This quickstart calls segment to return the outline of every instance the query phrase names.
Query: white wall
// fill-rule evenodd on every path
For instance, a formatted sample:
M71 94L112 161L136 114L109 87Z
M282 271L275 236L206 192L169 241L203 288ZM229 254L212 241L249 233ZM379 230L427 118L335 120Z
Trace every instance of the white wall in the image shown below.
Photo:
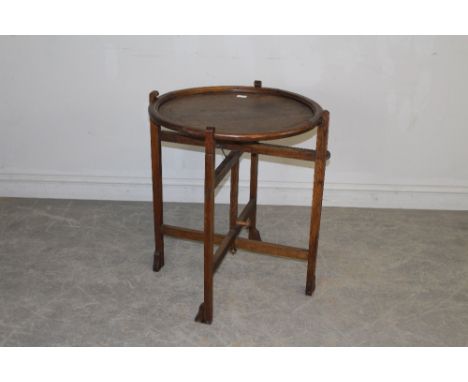
M468 89L468 37L197 37L0 37L0 195L9 196L150 200L150 160L147 106L149 90L155 89L162 93L184 87L220 84L250 84L258 78L266 86L282 88L304 94L331 111L329 149L333 153L327 169L325 205L419 208L468 209ZM312 174L311 165L264 157L260 164L260 204L310 204ZM203 158L200 153L166 146L164 150L165 199L169 201L202 201ZM245 199L249 162L246 158L241 165L241 195ZM294 138L284 141L310 148L315 142L310 133L305 139ZM227 191L225 186L218 195L218 202L227 202Z

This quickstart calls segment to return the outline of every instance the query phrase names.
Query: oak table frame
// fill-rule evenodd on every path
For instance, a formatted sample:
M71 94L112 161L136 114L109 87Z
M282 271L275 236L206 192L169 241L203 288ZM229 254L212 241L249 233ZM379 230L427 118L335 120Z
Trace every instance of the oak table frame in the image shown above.
M164 236L168 236L204 242L204 299L194 320L210 324L213 318L213 277L228 251L235 252L237 248L259 253L307 261L307 271L305 293L311 296L315 288L315 274L321 216L326 160L330 158L330 154L327 150L329 113L313 101L297 94L270 88L262 88L261 81L255 81L253 87L216 87L187 89L166 94L160 97L158 91L152 91L149 96L149 105L152 163L153 201L155 246L153 270L159 272L164 264ZM271 243L262 241L256 223L258 168L259 154L315 162L313 184L312 207L310 225L309 245L307 249ZM175 122L160 112L161 105L179 97L188 97L201 94L236 94L276 96L294 100L310 108L311 117L287 129L279 129L275 131L253 131L241 134L230 131L217 131L216 127L196 128ZM161 146L161 141L205 147L205 168L204 227L203 231L163 224L163 188ZM229 231L225 236L214 232L215 189L230 170L231 180L229 217ZM251 160L250 175L250 199L239 215L238 205L239 160L244 153L250 153ZM300 134L317 128L315 150L262 143L258 141L276 139ZM227 149L231 151L215 169L215 148ZM249 229L248 238L237 237L243 228ZM217 251L213 253L215 243L218 247ZM161 126L172 130L161 130Z

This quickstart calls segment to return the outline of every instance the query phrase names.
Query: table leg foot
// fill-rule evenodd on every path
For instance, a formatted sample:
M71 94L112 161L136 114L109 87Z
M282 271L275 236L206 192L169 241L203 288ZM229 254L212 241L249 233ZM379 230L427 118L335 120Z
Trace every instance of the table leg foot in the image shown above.
M212 324L212 320L211 319L207 320L205 317L206 315L205 310L204 303L202 303L199 308L198 312L194 320L197 322L208 324Z
M305 293L307 295L312 296L313 293L315 289L315 277L312 277L310 281L308 280L306 284Z
M154 253L153 271L155 272L159 272L164 265L164 258L163 254L156 250Z
M262 241L259 231L255 228L253 228L251 227L249 231L249 239L252 240Z

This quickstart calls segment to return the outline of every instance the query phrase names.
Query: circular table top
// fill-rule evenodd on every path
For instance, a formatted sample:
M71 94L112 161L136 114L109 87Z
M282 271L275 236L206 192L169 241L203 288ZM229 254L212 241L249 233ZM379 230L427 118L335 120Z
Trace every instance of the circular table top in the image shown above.
M315 102L298 94L277 89L256 87L232 86L220 86L216 87L205 87L180 90L168 93L158 97L156 91L150 98L149 114L152 121L164 127L186 134L203 138L207 127L215 127L215 139L219 140L242 141L253 141L277 139L295 135L308 131L318 125L322 114L322 108Z

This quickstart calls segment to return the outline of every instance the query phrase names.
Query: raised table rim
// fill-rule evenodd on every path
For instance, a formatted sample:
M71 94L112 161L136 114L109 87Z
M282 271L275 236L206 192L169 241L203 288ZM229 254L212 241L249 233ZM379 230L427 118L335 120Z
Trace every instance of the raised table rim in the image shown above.
M159 112L160 107L165 103L177 97L186 97L191 95L210 94L243 93L273 95L292 99L309 107L314 114L310 119L277 132L242 134L215 132L215 140L252 142L284 138L301 134L313 129L320 123L323 111L321 106L313 100L299 94L292 92L274 88L268 88L253 86L210 86L208 87L200 87L190 88L172 91L159 96L159 93L155 91L150 94L150 103L148 109L149 115L152 122L183 134L200 138L204 137L205 133L204 129L187 126L179 124Z

